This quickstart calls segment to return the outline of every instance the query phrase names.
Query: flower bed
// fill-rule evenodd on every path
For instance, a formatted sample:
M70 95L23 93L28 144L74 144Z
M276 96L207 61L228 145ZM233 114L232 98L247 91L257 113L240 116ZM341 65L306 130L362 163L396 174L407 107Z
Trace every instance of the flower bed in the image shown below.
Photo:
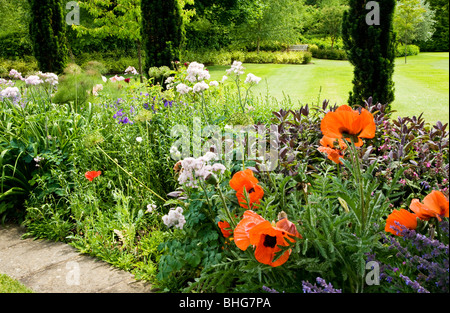
M275 100L255 98L252 89L261 79L247 72L241 62L235 61L219 81L211 81L207 68L198 62L176 64L160 84L152 80L140 85L136 70L127 67L128 79L117 75L111 80L102 79L101 73L88 73L99 80L83 86L87 91L84 102L52 103L59 82L47 72L24 78L16 71L10 73L11 80L0 80L0 163L2 170L0 201L0 217L24 222L30 236L65 241L78 249L131 272L139 279L149 280L164 292L448 292L448 125L426 123L421 116L392 119L385 106L368 99L358 108L331 105L326 101L319 107L281 108ZM113 98L107 90L121 91L121 98ZM24 87L16 88L17 78L24 81Z

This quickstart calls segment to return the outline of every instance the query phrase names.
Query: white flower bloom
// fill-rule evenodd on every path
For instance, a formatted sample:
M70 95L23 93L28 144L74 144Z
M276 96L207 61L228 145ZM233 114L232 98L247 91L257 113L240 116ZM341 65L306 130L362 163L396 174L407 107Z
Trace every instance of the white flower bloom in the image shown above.
M20 92L18 88L16 87L8 87L6 88L0 92L0 96L6 98L15 98L19 96L20 94Z
M228 77L224 75L222 78L221 82L224 83L228 78Z
M242 70L246 69L242 66L242 62L238 61L235 60L232 64L230 69L226 70L226 72L229 76L230 75L233 73L240 75L244 74L244 71Z
M43 73L39 71L38 73L37 73L40 78L51 85L54 86L58 84L58 77L56 74L52 73Z
M208 84L203 81L200 82L194 85L193 90L193 92L200 92L205 90L209 88Z
M210 79L210 74L208 70L204 69L204 65L200 63L196 62L191 62L193 63L190 63L187 69L187 75L186 79L192 83Z
M121 81L125 79L123 76L117 76L117 73L115 76L110 78L110 79L112 82Z
M107 82L107 78L104 76L102 76L102 79L105 84Z
M203 160L206 162L208 162L212 160L216 159L217 155L214 153L210 151L209 151L203 156L199 158Z
M212 152L207 152L206 154L198 158L194 158L190 157L186 158L180 162L182 167L178 181L182 185L189 187L196 188L198 187L199 180L206 180L211 173L215 172L219 172L224 173L226 168L222 164L216 163L212 165L208 164L211 161L216 159L217 155Z
M212 81L208 84L211 86L217 86L220 84L216 81Z
M153 212L157 207L155 204L149 204L148 203L146 212L149 213Z
M98 84L93 87L93 91L92 91L94 96L98 96L98 91L99 91L103 90L103 86L102 84Z
M182 83L178 84L176 88L178 93L180 93L182 95L189 93L192 89L192 88Z
M175 77L173 76L169 76L165 81L166 84L168 84L172 83L175 79Z
M38 85L44 82L39 77L39 76L36 75L32 75L30 76L25 79L25 83L29 85Z
M9 76L15 79L21 79L21 80L23 79L21 73L20 73L16 70L15 69L11 69L10 74L9 72Z
M222 174L225 172L226 168L223 164L219 163L216 163L212 165L212 171L215 172L220 172Z
M125 74L129 74L130 73L134 75L138 75L139 74L135 68L131 66L130 66L125 70Z
M177 228L182 229L184 225L186 222L185 218L183 214L183 210L180 206L176 208L171 208L167 215L163 215L162 219L164 223L167 227L172 227L172 226Z
M249 73L247 76L245 81L243 82L246 83L254 83L258 84L260 82L261 78L254 75L255 74Z
M141 143L143 140L143 138L141 137L137 137L136 140L137 142Z

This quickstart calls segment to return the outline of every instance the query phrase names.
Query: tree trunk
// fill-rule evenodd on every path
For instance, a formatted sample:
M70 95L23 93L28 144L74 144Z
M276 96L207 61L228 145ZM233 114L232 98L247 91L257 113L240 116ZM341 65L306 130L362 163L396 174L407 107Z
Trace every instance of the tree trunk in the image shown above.
M140 82L143 83L143 77L142 60L142 55L141 44L141 40L139 40L137 41L138 49L138 54L139 68Z
M261 32L261 25L262 24L258 23L258 27L257 42L257 54L259 54L260 50L261 34L260 36Z
M404 43L405 47L405 65L407 62L407 45L408 44Z

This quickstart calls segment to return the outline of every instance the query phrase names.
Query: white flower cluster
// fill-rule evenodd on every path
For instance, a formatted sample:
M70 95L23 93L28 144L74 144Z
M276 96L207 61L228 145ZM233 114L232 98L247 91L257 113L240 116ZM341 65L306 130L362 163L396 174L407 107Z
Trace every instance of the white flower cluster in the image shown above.
M38 72L37 74L43 81L48 83L53 86L57 85L58 83L58 77L56 74L52 73L46 73Z
M10 74L9 72L9 76L15 79L18 79L23 80L23 78L21 74L21 73L14 69L11 69Z
M196 83L193 88L193 92L201 92L209 88L209 86L206 82L202 81L197 83Z
M33 85L35 86L43 83L44 82L39 76L35 75L31 75L25 79L25 83L28 85Z
M53 86L57 85L59 81L58 82L58 77L56 74L52 73L43 73L40 71L35 75L31 75L26 78L23 78L21 73L14 69L11 69L11 70L8 75L14 79L19 79L23 81L28 85L37 85L41 84L45 82L48 83Z
M8 86L10 87L14 87L15 83L11 80L5 80L7 79L0 78L0 88L2 84L3 85L4 85L8 87Z
M232 64L230 69L226 70L227 75L231 75L233 73L239 75L245 74L243 70L246 69L242 66L242 62L238 61L235 60Z
M37 157L34 158L34 160L36 163L35 167L36 165L36 167L40 167L40 164L39 163L43 160L45 159L42 157L37 156Z
M204 69L204 65L200 63L196 62L191 62L193 63L190 63L187 69L187 75L186 79L192 83L197 82L199 82L203 80L209 80L210 78L210 74L208 70Z
M192 88L182 83L178 84L176 88L178 93L180 93L182 95L189 93L192 89Z
M111 80L109 81L114 82L121 81L125 79L123 76L118 76L117 74L109 79Z
M153 212L157 207L155 204L149 204L148 203L146 212L149 213Z
M246 83L254 83L258 84L260 82L261 78L254 75L255 74L249 73L247 76L245 81L243 82Z
M94 96L98 96L98 92L103 90L103 85L101 84L96 84L93 88L92 92Z
M181 161L181 168L180 175L178 179L178 182L192 188L197 188L198 186L199 179L206 180L208 176L214 173L219 173L223 174L226 169L224 165L219 163L215 163L211 165L207 163L213 160L218 156L212 152L207 152L205 155L198 158L189 157Z
M186 222L185 218L183 214L183 210L180 206L176 208L172 208L168 213L168 214L163 216L162 219L164 223L167 227L171 227L173 226L177 228L182 229L184 225Z
M18 88L16 87L7 87L0 92L0 96L3 98L15 98L21 95Z
M130 74L130 73L134 75L138 75L139 74L135 68L131 66L130 66L125 70L125 74Z

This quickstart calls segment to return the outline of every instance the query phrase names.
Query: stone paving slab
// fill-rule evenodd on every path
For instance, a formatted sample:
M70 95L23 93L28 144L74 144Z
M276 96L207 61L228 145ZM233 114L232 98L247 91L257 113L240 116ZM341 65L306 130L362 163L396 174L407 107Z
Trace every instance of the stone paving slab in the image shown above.
M16 225L0 226L0 272L18 280L26 286L39 293L150 293L152 288L150 284L135 280L132 274L115 268L107 263L89 256L79 254L76 249L64 243L45 240L35 240L31 238L21 239L26 229Z

